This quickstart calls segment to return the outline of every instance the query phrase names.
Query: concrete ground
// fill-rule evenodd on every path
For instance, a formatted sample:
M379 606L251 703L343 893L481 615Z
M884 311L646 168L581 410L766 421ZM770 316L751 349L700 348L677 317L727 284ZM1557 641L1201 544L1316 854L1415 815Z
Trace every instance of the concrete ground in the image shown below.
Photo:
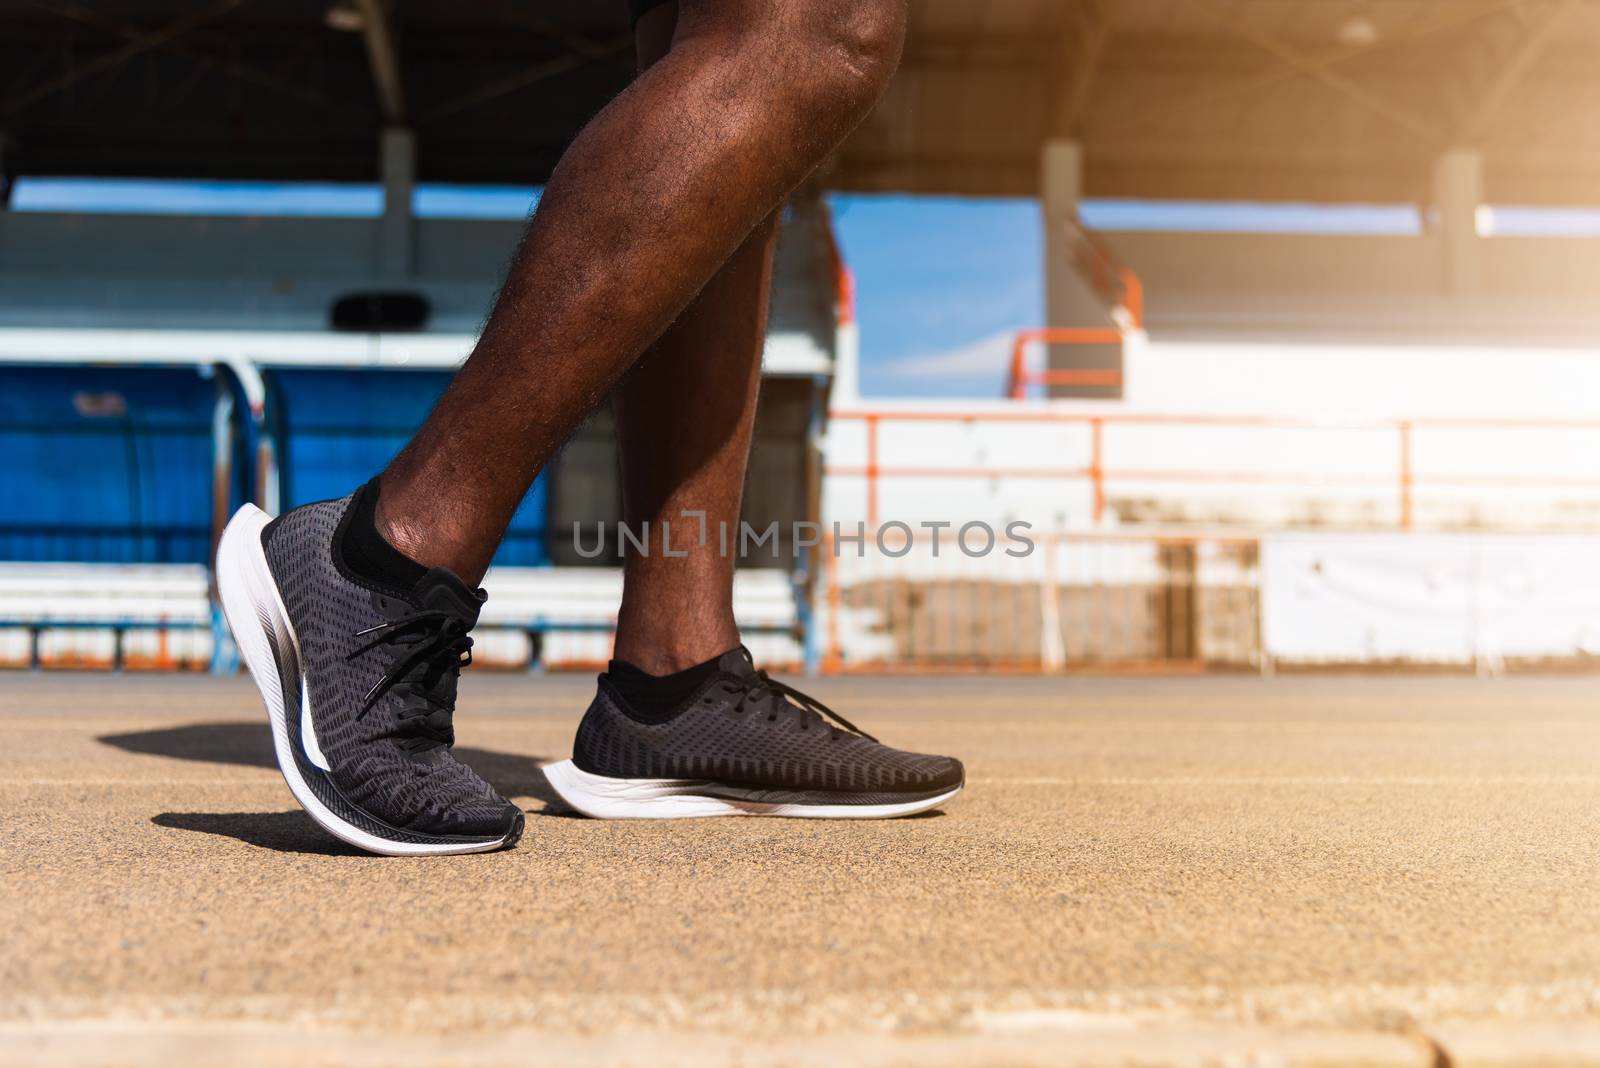
M465 680L460 753L530 812L527 835L515 852L475 857L399 861L356 854L321 833L294 805L276 770L256 696L247 679L8 673L0 677L0 1064L817 1064L1600 1064L1600 679L863 679L819 681L814 692L890 742L964 756L969 789L941 814L888 823L752 820L604 824L556 814L538 766L565 755L591 680L470 674Z

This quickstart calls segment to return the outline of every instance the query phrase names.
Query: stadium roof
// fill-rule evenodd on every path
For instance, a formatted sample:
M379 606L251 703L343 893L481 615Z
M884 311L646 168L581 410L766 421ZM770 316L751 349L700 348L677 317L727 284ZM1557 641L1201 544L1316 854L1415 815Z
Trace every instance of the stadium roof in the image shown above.
M1036 193L1040 145L1051 137L1074 136L1085 145L1085 191L1092 196L1379 202L1424 199L1434 158L1449 145L1482 147L1488 199L1501 203L1600 204L1600 4L1593 0L909 0L914 17L903 70L884 102L829 169L828 184L846 189L981 194ZM622 0L398 0L0 0L0 127L7 170L28 174L372 180L377 170L377 131L387 123L407 123L417 131L420 181L527 184L543 181L571 135L630 77L632 58Z

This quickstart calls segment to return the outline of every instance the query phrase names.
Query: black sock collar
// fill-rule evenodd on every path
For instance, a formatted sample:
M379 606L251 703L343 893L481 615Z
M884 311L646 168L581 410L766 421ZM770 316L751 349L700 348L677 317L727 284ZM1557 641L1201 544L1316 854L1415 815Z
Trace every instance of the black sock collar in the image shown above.
M705 662L664 676L652 675L626 661L615 659L610 661L605 678L637 720L648 722L658 722L670 718L684 702L693 696L718 674L722 653Z
M388 542L377 529L375 513L380 491L379 478L375 477L355 493L338 540L338 550L346 567L359 578L373 584L409 591L429 572L427 568L407 557Z

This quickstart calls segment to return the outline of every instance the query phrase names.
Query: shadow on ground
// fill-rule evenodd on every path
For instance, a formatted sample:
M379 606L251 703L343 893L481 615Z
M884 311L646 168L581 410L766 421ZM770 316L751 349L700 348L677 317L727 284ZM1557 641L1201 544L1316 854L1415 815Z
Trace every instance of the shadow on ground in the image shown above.
M319 827L301 810L278 812L240 813L168 812L153 816L151 822L157 826L229 837L254 846L280 852L330 856L367 856L371 854L338 840Z
M270 730L265 723L234 721L194 724L159 729L102 735L97 741L128 752L179 759L276 769L277 765ZM532 796L548 804L560 804L541 767L548 758L470 747L456 747L454 753L506 797Z

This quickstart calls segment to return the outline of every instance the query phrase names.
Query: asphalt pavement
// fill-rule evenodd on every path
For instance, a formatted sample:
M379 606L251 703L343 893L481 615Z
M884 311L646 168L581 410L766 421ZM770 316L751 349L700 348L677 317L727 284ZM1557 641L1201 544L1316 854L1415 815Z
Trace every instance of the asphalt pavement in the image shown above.
M603 1065L1600 1064L1600 678L873 678L818 680L815 694L891 744L959 755L968 763L968 790L939 813L890 823L746 819L602 823L558 812L539 767L565 756L593 679L468 673L457 750L531 814L521 846L497 855L411 860L364 856L327 837L296 809L276 769L258 700L247 679L13 671L0 677L0 1064L492 1064Z

